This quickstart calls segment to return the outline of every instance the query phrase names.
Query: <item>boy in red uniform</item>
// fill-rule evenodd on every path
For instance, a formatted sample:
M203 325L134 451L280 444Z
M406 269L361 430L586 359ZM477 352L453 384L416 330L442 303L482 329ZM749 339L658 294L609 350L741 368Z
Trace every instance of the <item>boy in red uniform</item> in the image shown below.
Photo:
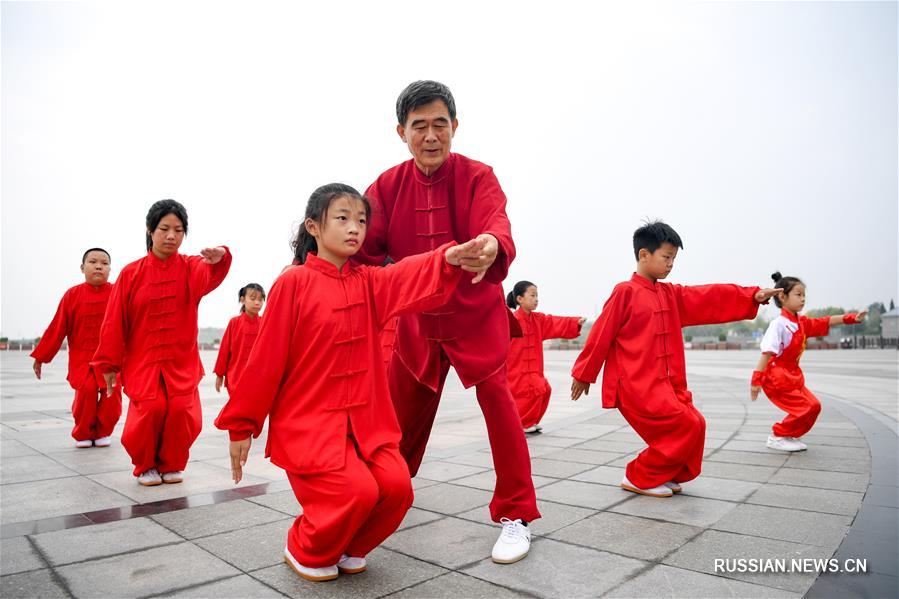
M91 364L105 379L110 393L115 385L116 373L121 373L121 380L130 401L121 442L132 460L138 483L145 486L182 482L190 448L200 432L202 423L198 384L204 374L198 351L198 306L202 298L221 284L230 267L231 253L223 246L203 249L200 256L185 256L178 252L187 232L187 213L183 205L173 200L161 200L151 207L146 218L147 255L123 268L112 291L100 334L100 342Z
M772 432L767 441L767 448L790 452L806 450L808 446L799 439L812 428L821 410L821 403L806 387L803 373L799 366L799 360L806 346L807 338L828 335L830 327L845 324L856 324L864 321L867 311L814 318L799 315L805 304L805 284L797 277L783 277L779 271L772 275L776 289L783 289L783 298L775 296L774 300L782 313L770 323L760 345L762 353L751 382L751 398L754 402L762 388L771 402L788 414L784 420L773 425Z
M215 388L219 393L223 384L230 391L236 388L239 380L244 371L248 357L258 334L261 318L259 314L265 301L265 292L261 284L251 283L239 289L239 301L241 305L241 314L231 319L228 324L222 339L214 370L216 375Z
M59 350L63 339L68 338L68 382L75 391L72 412L75 424L72 433L77 448L106 447L111 444L111 434L121 414L121 393L117 390L108 395L105 385L100 385L90 366L90 361L99 342L100 328L113 285L108 282L110 270L110 255L102 248L91 248L84 253L81 266L86 281L67 290L60 302L55 316L31 355L34 359L33 369L37 378L41 379L42 364L50 362Z
M398 314L433 309L446 302L460 281L460 260L482 251L483 242L474 240L462 245L444 244L431 252L407 258L385 269L354 265L348 261L364 244L370 210L367 200L346 184L320 186L311 196L295 244L295 266L284 271L272 288L265 317L242 379L216 420L216 427L230 431L233 478L239 483L253 436L259 437L265 418L270 417L266 455L284 470L303 510L288 534L284 560L305 580L322 581L366 570L366 556L399 526L413 499L410 475L399 450L400 433L388 394L379 330Z
M538 301L537 287L529 281L518 281L505 300L521 330L522 335L511 340L507 362L510 389L514 397L525 433L538 433L543 430L539 423L547 410L552 390L544 375L543 340L558 338L571 339L579 337L585 317L560 317L536 312Z
M680 236L667 224L656 220L636 230L632 239L638 269L630 280L617 285L591 329L586 345L572 369L572 400L588 392L603 365L602 404L604 408L618 408L624 418L648 445L628 466L620 487L633 492L658 497L668 497L681 490L680 484L693 479L700 474L705 439L705 419L692 403L692 395L687 386L682 327L755 318L759 305L781 291L725 284L694 286L683 286L658 282L669 275L679 248L683 247Z

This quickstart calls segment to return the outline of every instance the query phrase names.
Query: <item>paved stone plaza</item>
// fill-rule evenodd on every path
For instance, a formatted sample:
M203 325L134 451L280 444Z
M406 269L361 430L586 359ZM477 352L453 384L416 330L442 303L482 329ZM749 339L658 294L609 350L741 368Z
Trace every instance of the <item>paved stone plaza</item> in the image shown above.
M688 352L688 370L695 401L707 418L706 459L701 477L685 485L683 494L666 500L637 496L617 488L625 465L644 445L616 411L600 410L598 388L576 404L567 398L574 352L546 352L547 374L555 389L542 434L528 437L542 518L532 524L534 539L529 557L515 565L494 565L488 557L500 529L489 521L487 509L494 481L485 428L472 393L450 378L420 477L415 478L416 499L400 530L369 556L369 571L318 585L302 581L281 561L287 530L299 508L281 471L262 458L263 442L255 442L243 481L237 488L230 482L227 436L211 425L225 398L215 393L209 376L201 384L205 429L193 448L184 483L144 489L132 478L129 459L118 442L124 416L110 448L76 449L70 436L72 393L65 380L65 355L44 367L44 381L35 381L25 352L2 352L2 400L0 404L1 597L456 597L897 597L897 351L808 351L803 360L808 383L824 403L821 418L805 440L810 450L790 456L764 448L770 425L782 414L763 398L751 404L747 381L758 356L756 352ZM867 574L715 571L715 559L831 558L867 560ZM216 356L203 354L208 373Z

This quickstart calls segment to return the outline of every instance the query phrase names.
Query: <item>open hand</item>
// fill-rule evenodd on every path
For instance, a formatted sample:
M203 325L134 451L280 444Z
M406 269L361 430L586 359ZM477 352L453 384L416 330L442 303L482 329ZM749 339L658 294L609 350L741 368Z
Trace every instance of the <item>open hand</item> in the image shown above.
M116 380L116 372L109 372L103 374L107 389L107 395L111 397L114 392Z
M579 317L578 320L578 326L582 326L586 321L587 320L586 317Z
M464 271L477 273L471 283L476 284L482 280L498 255L499 245L497 239L491 234L481 234L474 239L454 247L447 251L447 261L451 264L460 266ZM449 259L450 250L456 250L453 255L454 263Z
M214 248L205 248L200 251L200 255L204 258L204 262L208 264L215 264L219 262L225 254L226 252L224 247L219 246Z
M751 390L750 394L751 398L752 401L756 401L762 388L760 387L762 386L751 386Z
M862 323L865 319L868 313L868 309L864 310L863 310L856 315L856 319L858 323ZM39 375L38 378L40 378Z
M754 298L756 302L760 304L766 303L771 297L778 296L782 301L785 297L783 293L783 289L778 289L764 288L766 289L761 289L755 294Z
M216 392L220 392L224 379L222 376L217 376L215 382L215 388Z
M573 378L571 388L571 400L576 401L583 395L588 395L591 384L589 383L583 382Z
M33 365L33 370L35 374L37 379L39 380L41 379L42 367L42 363L36 359L35 358Z
M229 450L231 461L232 478L235 484L239 483L242 478L242 469L246 462L248 457L248 453L252 442L252 437L247 437L246 439L238 441L230 441Z

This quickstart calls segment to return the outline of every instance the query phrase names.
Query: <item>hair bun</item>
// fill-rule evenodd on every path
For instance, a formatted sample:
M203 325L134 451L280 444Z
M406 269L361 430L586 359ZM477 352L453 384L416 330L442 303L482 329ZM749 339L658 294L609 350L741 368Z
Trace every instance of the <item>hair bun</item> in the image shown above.
M775 283L779 282L783 277L782 275L778 270L771 275L771 277Z

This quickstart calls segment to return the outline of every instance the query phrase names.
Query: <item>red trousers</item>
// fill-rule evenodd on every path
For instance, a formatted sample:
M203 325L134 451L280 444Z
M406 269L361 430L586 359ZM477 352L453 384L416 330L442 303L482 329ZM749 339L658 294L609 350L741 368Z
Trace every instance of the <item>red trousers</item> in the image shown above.
M81 387L76 390L74 400L71 408L74 420L72 436L76 441L87 440L93 440L111 435L121 415L122 407L121 387L117 386L112 396L108 396L105 388L101 389L94 375L90 373L86 378Z
M529 451L515 403L508 388L505 364L501 369L476 386L476 395L485 420L496 474L496 485L490 507L491 518L497 523L501 517L531 521L540 518L532 479ZM400 448L412 476L416 475L422 460L431 431L450 364L449 359L441 352L440 377L436 392L419 382L394 352L388 375L391 397L403 435Z
M804 386L799 389L785 392L767 388L763 388L765 394L774 405L788 413L784 420L773 425L772 431L775 436L788 437L800 437L808 432L813 426L821 410L820 401Z
M288 472L288 478L295 495L304 511L295 521L288 534L287 547L295 559L304 566L317 568L336 565L343 553L355 557L363 557L379 545L398 528L413 501L413 492L407 467L397 448L390 446L379 449L369 462L364 461L358 453L352 437L347 437L345 464L340 470L308 475Z
M548 408L551 394L551 389L548 388L545 393L535 396L530 395L518 396L514 398L521 422L522 428L528 428L537 424L541 421Z
M155 468L161 473L185 470L189 457L189 449L200 433L202 426L201 404L198 389L188 394L169 396L164 383L161 379L156 397L150 400L130 400L121 442L133 461L135 477L150 469Z
M649 446L627 465L626 476L637 487L645 489L661 485L670 481L681 483L694 479L700 474L703 455L706 426L704 416L691 404L676 402L675 412L661 416L649 416L636 412L620 404L619 410L624 418Z

